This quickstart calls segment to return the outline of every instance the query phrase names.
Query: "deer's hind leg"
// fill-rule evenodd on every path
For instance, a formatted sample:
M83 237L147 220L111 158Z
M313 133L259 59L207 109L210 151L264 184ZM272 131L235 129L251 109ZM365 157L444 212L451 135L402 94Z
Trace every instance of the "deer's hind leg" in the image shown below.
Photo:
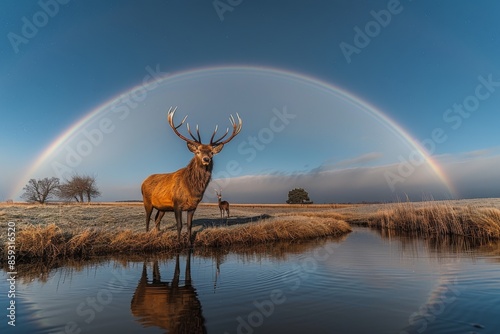
M165 211L163 211L157 210L157 212L155 216L155 226L156 230L160 231L160 224L161 220L163 217L165 213Z

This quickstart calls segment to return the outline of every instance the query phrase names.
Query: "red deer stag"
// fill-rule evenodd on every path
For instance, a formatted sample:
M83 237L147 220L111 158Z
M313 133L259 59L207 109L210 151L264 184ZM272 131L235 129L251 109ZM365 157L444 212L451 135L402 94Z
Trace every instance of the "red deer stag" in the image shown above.
M158 327L164 330L168 333L207 333L205 325L205 319L202 312L202 306L196 290L192 284L191 275L190 262L191 254L187 254L185 272L184 285L180 279L180 265L179 254L176 254L175 267L172 281L162 281L160 274L160 270L158 260L154 261L153 268L153 276L151 281L147 274L147 263L143 264L142 274L133 296L131 303L131 312L144 327Z
M222 201L222 190L219 192L215 189L216 194L218 198L218 205L220 210L221 216L221 220L223 219L224 213L224 212L227 214L226 219L229 218L230 211L229 210L229 203L226 201Z
M177 236L179 241L182 228L182 211L187 211L187 226L189 242L191 243L191 229L193 216L196 209L203 196L207 186L210 181L213 167L212 157L221 151L225 144L232 140L242 129L242 121L237 113L238 124L231 114L230 121L233 128L232 133L227 139L223 140L228 135L229 127L225 134L218 139L214 140L218 127L217 125L208 144L202 144L198 126L196 128L197 138L192 134L188 123L186 127L192 140L179 133L177 129L183 125L187 117L186 115L179 125L175 126L173 120L176 109L171 107L168 112L168 121L175 134L187 143L187 147L195 155L187 166L172 173L164 174L154 174L145 179L141 187L146 214L146 231L149 231L149 223L153 208L158 209L155 218L155 228L159 231L161 219L167 211L174 211L177 228Z

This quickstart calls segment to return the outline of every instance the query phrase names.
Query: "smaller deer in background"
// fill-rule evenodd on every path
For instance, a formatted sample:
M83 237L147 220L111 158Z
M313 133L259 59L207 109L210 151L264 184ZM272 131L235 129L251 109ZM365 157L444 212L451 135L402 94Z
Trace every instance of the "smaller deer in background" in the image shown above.
M226 214L226 219L229 218L230 211L229 210L229 203L226 201L222 201L222 190L219 192L215 189L216 194L218 198L218 203L221 215L221 220L223 219L224 213L224 211L227 215Z

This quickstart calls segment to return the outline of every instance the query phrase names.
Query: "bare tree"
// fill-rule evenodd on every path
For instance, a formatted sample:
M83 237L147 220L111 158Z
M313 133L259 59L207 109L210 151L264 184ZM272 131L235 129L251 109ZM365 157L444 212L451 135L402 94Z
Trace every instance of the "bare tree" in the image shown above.
M62 200L65 201L69 201L67 202L74 200L74 199L78 201L78 200L74 195L69 184L65 183L60 185L57 193L57 197Z
M30 179L27 185L23 188L24 192L21 197L26 200L30 202L37 202L43 204L48 200L52 198L57 192L59 188L60 184L60 179L55 177L47 178L42 179L34 180L36 179Z
M65 200L69 201L74 200L77 202L83 202L85 201L90 202L92 198L99 197L101 194L96 184L96 178L93 176L85 175L81 176L81 175L76 174L59 187L58 197Z
M87 175L88 176L84 176L85 186L85 191L84 191L87 198L87 202L91 202L91 198L95 198L101 196L101 194L99 190L98 189L96 182L96 176L92 177Z

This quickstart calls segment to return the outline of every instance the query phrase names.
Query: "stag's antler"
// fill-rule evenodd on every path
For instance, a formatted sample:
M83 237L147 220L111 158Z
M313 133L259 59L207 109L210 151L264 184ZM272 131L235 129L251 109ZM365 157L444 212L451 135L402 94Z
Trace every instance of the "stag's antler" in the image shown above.
M195 138L193 134L192 134L190 130L189 124L188 122L186 126L189 134L193 140L189 139L181 134L177 129L183 125L186 120L188 116L186 115L179 125L175 126L174 123L173 118L176 111L177 107L170 107L167 116L169 124L177 136L182 139L189 143L194 143L201 144L201 139L198 125L196 126L197 136L199 138Z
M196 126L196 130L197 138L193 135L190 129L189 123L186 124L187 129L190 136L191 136L192 140L182 135L177 129L183 125L187 118L187 114L184 118L179 125L175 126L173 119L174 115L176 111L177 107L170 107L168 114L168 121L171 127L178 137L179 137L187 142L201 144L201 138L198 125ZM228 127L225 134L218 139L213 141L218 129L217 124L210 140L210 145L215 146L219 145L223 145L227 143L233 139L241 130L242 126L242 121L240 117L237 112L238 123L236 124L234 117L230 114L230 121L232 125L233 129L232 133L230 137L223 141L222 140L228 135L229 129Z
M227 135L229 131L228 127L224 135L218 139L214 141L214 136L215 136L218 129L218 126L216 126L213 134L210 141L210 145L216 146L217 145L223 145L227 143L233 139L241 130L242 126L242 121L238 113L236 113L238 121L237 125L234 118L231 114L230 117L230 121L233 127L232 135L227 139L223 141L222 141Z

